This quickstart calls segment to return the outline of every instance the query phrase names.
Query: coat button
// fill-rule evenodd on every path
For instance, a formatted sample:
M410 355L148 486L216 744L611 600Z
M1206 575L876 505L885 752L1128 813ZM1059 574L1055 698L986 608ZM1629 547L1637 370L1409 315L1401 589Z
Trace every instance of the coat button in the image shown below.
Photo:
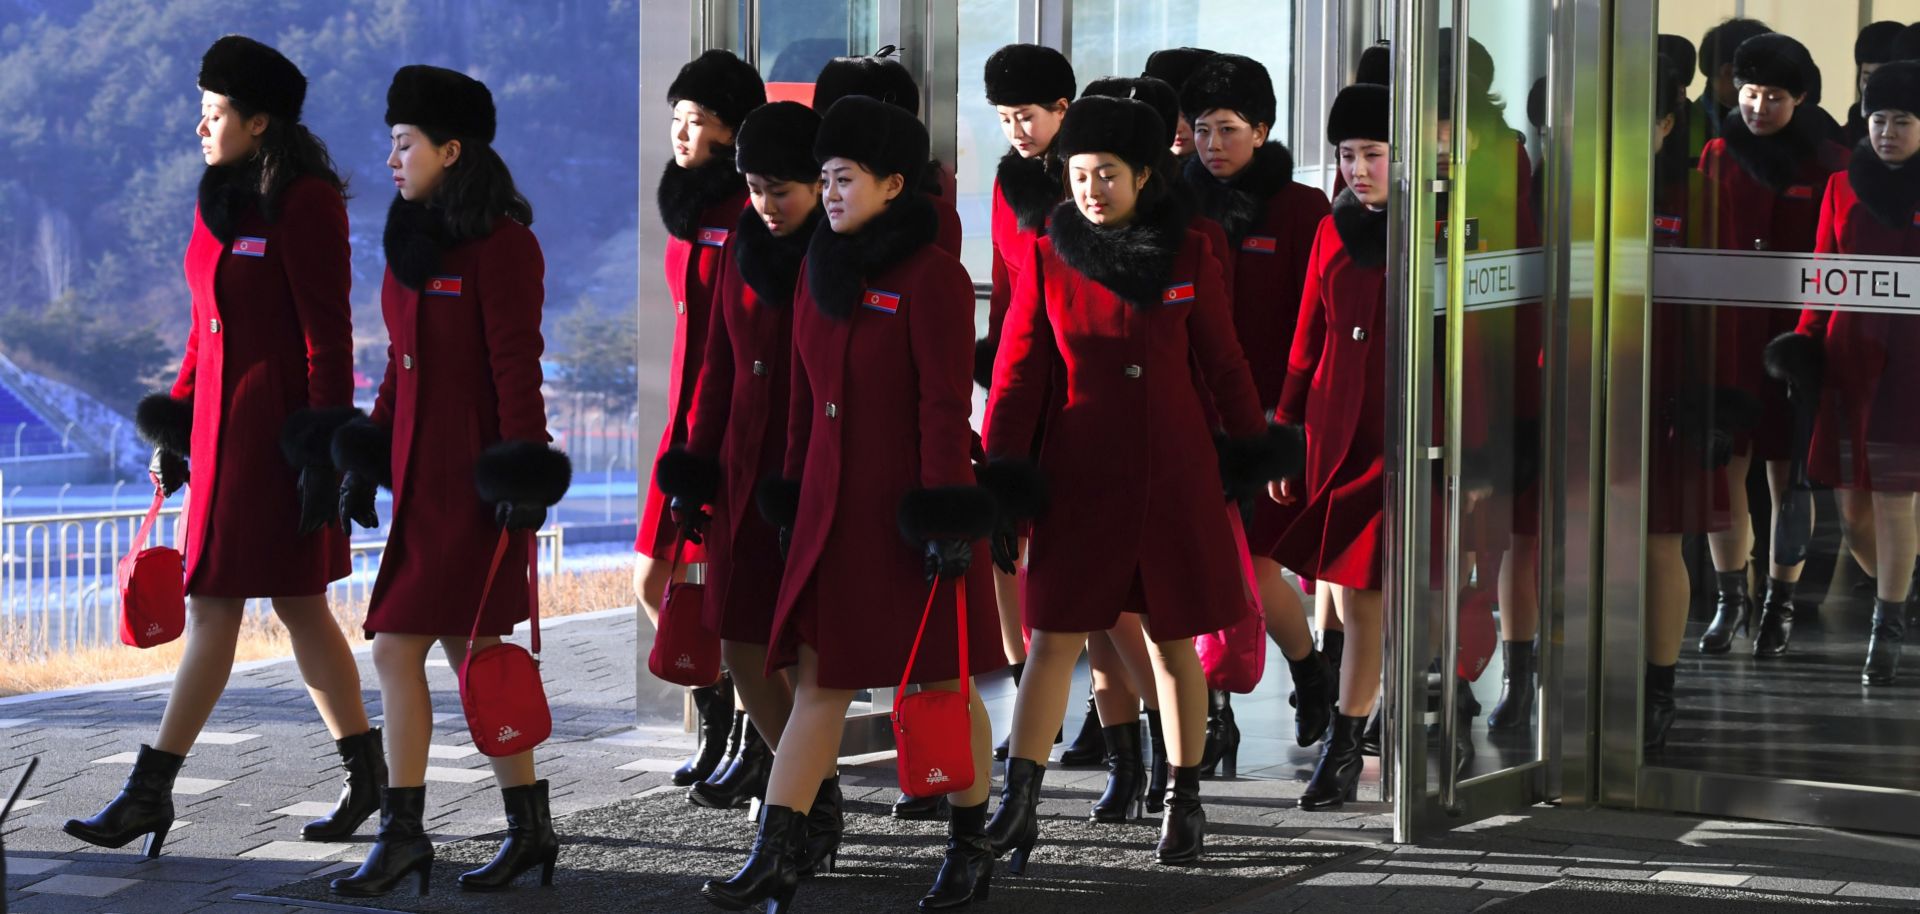
M220 332L221 326L219 319L215 318L210 319L210 332L216 334Z
M686 306L684 301L676 301L676 313L684 315L686 312Z
M1130 379L1137 379L1143 376L1143 367L1137 364L1130 364L1124 367L1124 376Z
M1359 326L1355 326L1352 331L1352 339L1355 341L1365 341L1367 338L1367 332Z
M413 367L413 357L409 354L403 354L402 359L402 367L407 370L411 370Z
M755 360L752 365L752 373L756 376L766 376L768 372L767 364L763 361Z
M827 418L832 419L837 418L839 411L838 406L832 402L827 402L824 409L824 413Z

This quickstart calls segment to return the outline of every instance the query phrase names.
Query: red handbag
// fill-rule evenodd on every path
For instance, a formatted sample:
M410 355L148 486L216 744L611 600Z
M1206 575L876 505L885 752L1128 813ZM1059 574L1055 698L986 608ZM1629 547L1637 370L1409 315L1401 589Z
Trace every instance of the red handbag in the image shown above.
M537 661L540 647L536 544L529 533L527 568L532 652L506 640L475 652L474 644L490 593L505 556L511 531L502 529L467 643L466 658L458 673L460 697L475 747L489 757L513 756L534 749L551 735L552 719Z
M910 797L933 797L970 789L975 780L970 709L970 673L966 613L966 580L956 580L956 613L958 628L959 691L924 689L904 696L939 590L940 581L935 581L896 695L896 702L891 718L895 737L898 781L901 791Z
M1256 576L1237 505L1229 505L1227 511L1239 557L1241 572L1249 587L1248 611L1240 620L1219 631L1194 637L1194 644L1210 690L1247 694L1253 692L1263 677L1267 652L1267 636L1264 611L1260 600Z
M178 550L166 546L144 547L165 497L163 489L156 485L154 499L132 542L129 551L116 565L116 583L120 596L119 638L122 643L137 648L149 648L176 640L185 628L184 557Z
M705 585L674 581L680 567L684 540L677 540L652 648L648 658L648 671L658 679L681 686L702 687L711 685L719 679L721 662L720 639L702 623Z

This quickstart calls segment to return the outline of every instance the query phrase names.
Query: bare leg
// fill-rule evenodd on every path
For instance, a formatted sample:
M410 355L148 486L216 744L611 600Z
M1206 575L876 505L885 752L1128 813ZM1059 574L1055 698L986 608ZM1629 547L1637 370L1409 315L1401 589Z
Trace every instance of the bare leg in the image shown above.
M1790 491L1791 462L1781 460L1768 460L1765 468L1773 510L1777 518L1783 496ZM1805 562L1791 566L1779 564L1777 559L1770 563L1769 573L1772 577L1785 582L1798 582ZM1771 546L1774 556L1778 556L1779 544L1775 541ZM1813 523L1814 518L1810 515L1807 522L1810 527Z
M178 755L187 755L224 691L231 673L244 607L244 600L193 596L188 603L189 625L186 632L187 645L173 682L154 748Z
M1343 631L1344 627L1335 609L1332 597L1332 584L1316 583L1314 598L1315 622L1317 629L1322 632L1331 631Z
M793 691L783 672L766 675L765 669L767 646L748 642L722 641L722 650L727 669L732 673L736 698L769 748L778 749L781 735L794 703Z
M1000 622L1003 650L1009 663L1023 663L1026 659L1026 648L1019 592L1018 574L1006 574L996 567L993 571L996 597ZM1024 557L1026 540L1022 539L1020 543L1021 552Z
M1725 468L1729 500L1729 509L1732 522L1729 530L1709 532L1707 536L1715 570L1721 572L1740 571L1748 566L1754 544L1754 535L1746 484L1751 458L1750 452L1734 456Z
M1203 756L1208 705L1208 697L1204 673L1195 652L1191 638L1180 638L1170 641L1153 643L1149 654L1153 662L1162 715L1162 728L1167 737L1168 764L1175 768L1198 767Z
M366 732L369 728L357 665L351 649L330 609L325 594L298 597L274 598L273 605L276 615L288 630L297 665L321 718L335 740Z
M1314 648L1313 637L1306 620L1303 602L1297 591L1285 580L1282 567L1270 558L1256 556L1253 560L1268 635L1280 648L1287 659L1297 661L1306 657Z
M1539 541L1537 536L1514 534L1511 546L1497 576L1497 583L1501 636L1504 641L1531 641L1537 636L1539 625L1538 577Z
M1877 580L1877 596L1882 600L1901 602L1908 600L1915 553L1920 541L1915 535L1916 497L1913 493L1875 492L1872 496L1874 514L1879 533L1877 540L1879 566L1883 572Z
M1320 586L1332 588L1334 603L1347 633L1344 661L1340 669L1340 714L1356 717L1369 715L1378 696L1383 662L1383 614L1381 591L1356 589L1321 582Z
M1087 638L1085 633L1049 632L1034 630L1026 667L1017 695L1009 745L1009 758L1024 758L1045 766L1054 736L1064 715L1074 667Z
M804 814L809 810L822 782L831 774L837 762L846 711L854 694L852 690L828 689L818 685L818 656L811 647L803 644L799 648L798 671L792 713L783 732L783 744L775 756L765 801L769 805L785 807ZM985 716L978 714L974 726L976 735Z
M673 567L670 561L658 559L637 553L633 579L636 597L651 623L657 627L668 580L668 574ZM672 579L678 583L686 580L686 569L683 564Z
M1645 645L1645 663L1663 667L1676 665L1684 639L1691 585L1679 534L1648 534L1646 550L1648 598Z
M1108 632L1093 632L1088 635L1088 654L1096 708L1101 726L1116 726L1136 721L1140 718L1140 700L1128 680L1128 670Z
M1877 579L1879 575L1875 507L1878 500L1873 492L1858 487L1837 490L1848 545L1853 558L1868 575Z
M511 756L488 758L498 786L503 789L528 785L535 782L536 777L533 751L531 749ZM466 657L466 639L457 637L440 638L443 652L450 666L457 671L463 664ZM500 643L501 638L492 636L484 636L474 640L475 651Z
M1105 633L1116 652L1126 678L1126 684L1133 694L1139 697L1145 708L1155 710L1160 708L1154 669L1149 653L1148 643L1139 614L1122 613L1114 626Z
M381 685L385 724L384 740L388 762L388 787L423 787L432 732L432 713L431 696L425 672L425 662L429 651L437 639L432 636L385 633L375 633L372 654Z

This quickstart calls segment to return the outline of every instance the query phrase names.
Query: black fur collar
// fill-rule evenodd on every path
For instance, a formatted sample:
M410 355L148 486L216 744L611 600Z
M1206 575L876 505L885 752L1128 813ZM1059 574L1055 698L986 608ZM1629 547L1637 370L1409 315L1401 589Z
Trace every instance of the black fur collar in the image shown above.
M824 216L822 209L816 206L806 223L787 237L775 237L751 206L742 210L735 232L732 260L741 277L760 299L782 309L790 305L800 269L812 238Z
M1360 201L1351 189L1347 187L1336 196L1332 204L1332 216L1335 228L1348 254L1358 265L1371 268L1383 266L1386 256L1387 213L1383 210L1375 212Z
M1849 181L1861 205L1877 220L1886 226L1898 229L1911 229L1914 225L1916 207L1920 207L1920 166L1920 162L1911 161L1902 167L1892 168L1883 163L1874 152L1869 140L1863 138L1854 150L1848 170Z
M1290 151L1281 142L1270 140L1255 151L1254 158L1241 173L1225 182L1214 178L1197 156L1190 157L1183 168L1183 178L1194 191L1201 212L1220 224L1234 249L1261 218L1267 201L1292 181L1294 164Z
M258 207L263 217L271 223L273 218L259 191L260 173L255 167L207 166L198 185L198 200L202 221L211 233L224 245L230 245L236 234L239 220L249 208Z
M438 209L425 204L407 201L397 192L390 206L382 243L388 265L397 281L418 292L439 268L443 252L454 243L443 216Z
M996 178L1002 195L1015 215L1021 231L1045 234L1046 220L1063 195L1062 171L1058 160L1050 152L1033 159L1024 158L1010 148L998 164Z
M1087 221L1071 200L1058 204L1050 224L1050 235L1056 252L1067 266L1114 292L1133 307L1147 309L1160 306L1192 217L1179 206L1162 205L1158 212L1117 228L1098 227Z
M837 321L849 318L854 312L870 278L888 270L936 240L938 233L938 215L931 201L923 194L903 193L856 233L845 236L824 226L814 232L807 249L807 274L811 295L822 314Z
M1787 127L1775 134L1764 137L1753 135L1736 109L1727 115L1723 125L1723 135L1728 150L1738 166L1777 194L1795 185L1804 183L1803 176L1807 163L1817 153L1822 138L1815 123L1810 117L1797 113Z
M658 185L657 206L663 223L671 235L685 241L695 240L701 227L701 217L706 209L739 192L745 187L744 178L736 171L733 147L721 147L707 164L695 169L686 169L669 160Z

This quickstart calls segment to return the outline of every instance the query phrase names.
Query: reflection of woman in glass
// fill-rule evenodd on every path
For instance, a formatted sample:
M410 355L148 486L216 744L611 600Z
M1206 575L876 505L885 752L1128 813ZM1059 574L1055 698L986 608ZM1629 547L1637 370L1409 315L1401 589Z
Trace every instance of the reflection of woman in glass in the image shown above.
M1768 33L1746 39L1733 54L1732 77L1737 85L1737 111L1726 118L1721 137L1709 143L1699 162L1715 198L1717 229L1714 246L1728 250L1805 252L1813 250L1819 217L1820 193L1830 175L1845 168L1849 151L1825 138L1820 125L1804 114L1814 63L1804 46L1787 35ZM1754 538L1745 482L1752 459L1762 460L1776 518L1791 485L1793 409L1784 385L1765 378L1761 352L1771 338L1794 327L1792 311L1744 307L1729 302L1718 314L1716 342L1725 383L1761 400L1760 424L1737 437L1727 470L1732 524L1729 530L1708 534L1719 590L1718 608L1702 650L1710 652L1729 649L1732 631L1746 624L1750 608L1747 566ZM1755 657L1777 657L1787 651L1794 617L1793 595L1803 564L1782 564L1783 545L1776 536L1760 620L1752 642Z
M1905 24L1895 21L1878 21L1865 26L1858 34L1854 48L1857 82L1855 104L1849 107L1847 119L1844 128L1846 142L1855 145L1867 137L1867 113L1863 108L1864 94L1867 81L1878 67L1895 59L1893 46L1894 38L1905 28Z
M1177 94L1194 71L1216 55L1214 51L1193 47L1159 49L1149 55L1143 69L1142 76L1162 80ZM1194 151L1192 125L1183 114L1176 114L1175 140L1170 148L1177 168L1184 168Z
M815 81L812 109L824 113L840 98L850 94L865 95L896 105L918 117L920 113L920 90L912 75L894 54L895 48L890 45L868 57L835 57L822 67ZM928 195L935 204L939 219L938 245L956 258L962 255L963 227L957 211L957 192L953 172L944 164L935 160L928 163L917 191Z
M1383 655L1382 580L1386 376L1385 312L1386 207L1389 199L1389 92L1383 85L1357 84L1340 92L1329 114L1327 138L1336 145L1345 187L1316 231L1276 421L1307 428L1305 471L1274 484L1273 500L1293 507L1298 517L1276 546L1279 560L1331 590L1334 606L1348 636L1340 674L1339 709L1299 807L1311 810L1334 808L1353 798L1363 766L1361 737L1378 696Z
M1920 488L1920 413L1912 403L1920 378L1910 354L1920 349L1920 317L1903 314L1808 310L1802 314L1796 334L1775 341L1768 349L1769 369L1821 394L1809 465L1812 478L1842 489L1842 505L1854 558L1876 578L1871 638L1861 680L1868 685L1893 685L1905 632L1904 603L1909 599L1916 551L1915 500ZM1868 135L1855 150L1848 169L1829 178L1820 213L1816 252L1920 258L1920 172L1913 164L1920 149L1920 63L1901 61L1882 65L1868 81L1862 104L1868 115Z

